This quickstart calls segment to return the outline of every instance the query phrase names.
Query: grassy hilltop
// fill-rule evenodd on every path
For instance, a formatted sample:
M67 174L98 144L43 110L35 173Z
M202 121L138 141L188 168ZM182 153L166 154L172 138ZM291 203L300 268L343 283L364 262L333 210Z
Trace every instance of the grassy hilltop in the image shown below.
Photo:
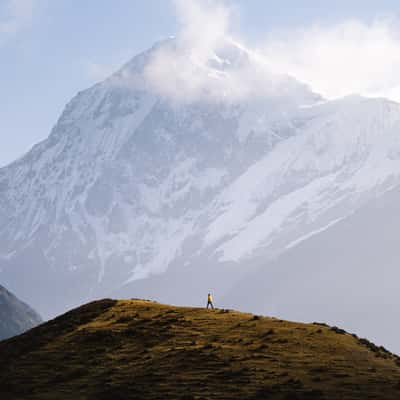
M135 300L116 301L107 299L91 303L69 312L22 335L0 343L0 398L28 400L80 399L101 400L144 399L177 400L204 399L242 399L246 400L267 399L297 400L312 399L400 399L400 362L398 357L369 342L346 333L339 329L317 324L302 324L227 310L210 310L169 306L147 301Z

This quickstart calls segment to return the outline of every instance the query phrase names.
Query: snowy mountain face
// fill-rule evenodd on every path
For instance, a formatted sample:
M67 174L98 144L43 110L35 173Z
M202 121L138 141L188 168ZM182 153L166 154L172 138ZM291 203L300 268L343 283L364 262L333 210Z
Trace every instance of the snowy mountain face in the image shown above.
M0 341L22 333L42 323L41 317L32 309L26 304L21 301L2 286L0 284Z
M202 80L195 97L174 99L155 90L150 67L160 52L173 50L177 42L169 40L136 57L110 78L79 94L69 103L48 139L34 147L25 157L0 170L0 277L7 286L21 293L45 316L51 316L91 298L109 295L151 296L167 302L202 304L204 293L214 288L220 298L228 294L249 273L258 270L259 266L343 221L365 204L398 185L400 176L400 105L383 99L367 99L355 96L328 102L292 78L271 74L258 81L253 93L249 71L257 61L251 53L231 41L200 65L190 54L177 60L177 68L186 62ZM229 85L232 76L246 77L246 85ZM170 78L176 88L179 70Z

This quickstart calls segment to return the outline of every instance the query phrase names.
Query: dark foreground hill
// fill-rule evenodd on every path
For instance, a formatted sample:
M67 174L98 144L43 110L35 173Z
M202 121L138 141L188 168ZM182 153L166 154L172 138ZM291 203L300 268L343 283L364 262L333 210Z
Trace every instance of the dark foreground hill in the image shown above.
M2 286L0 284L0 340L8 338L19 334L41 323L42 322L41 318L33 309L23 302Z
M131 399L280 399L284 400L325 399L400 399L400 370L398 357L367 341L348 334L341 330L320 324L302 324L227 310L208 311L204 309L175 307L139 300L116 301L102 300L85 305L19 336L0 343L0 391L2 399L108 399L112 400Z

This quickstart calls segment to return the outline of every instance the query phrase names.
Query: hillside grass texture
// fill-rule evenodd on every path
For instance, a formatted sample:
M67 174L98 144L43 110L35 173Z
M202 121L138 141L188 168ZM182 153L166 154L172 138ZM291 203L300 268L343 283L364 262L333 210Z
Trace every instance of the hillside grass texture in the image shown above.
M188 400L201 399L293 400L316 399L400 399L400 362L398 357L364 339L360 339L337 328L319 324L302 324L227 310L211 310L169 306L142 300L113 300L107 299L91 303L71 311L20 336L0 342L0 399L40 400L71 399L77 400L168 399Z

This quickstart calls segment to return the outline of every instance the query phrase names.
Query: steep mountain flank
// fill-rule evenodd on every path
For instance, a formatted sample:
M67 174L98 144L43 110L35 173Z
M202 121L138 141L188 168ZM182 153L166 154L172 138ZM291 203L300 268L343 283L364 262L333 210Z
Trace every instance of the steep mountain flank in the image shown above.
M41 317L31 308L16 297L2 286L0 284L0 340L2 340L22 333L41 323L42 321Z
M20 336L0 343L0 392L8 399L69 399L73 398L96 399L181 399L326 399L398 399L400 395L400 363L398 357L364 339L349 334L338 328L320 324L302 324L227 310L210 310L169 306L142 300L101 300L86 305L65 314Z

